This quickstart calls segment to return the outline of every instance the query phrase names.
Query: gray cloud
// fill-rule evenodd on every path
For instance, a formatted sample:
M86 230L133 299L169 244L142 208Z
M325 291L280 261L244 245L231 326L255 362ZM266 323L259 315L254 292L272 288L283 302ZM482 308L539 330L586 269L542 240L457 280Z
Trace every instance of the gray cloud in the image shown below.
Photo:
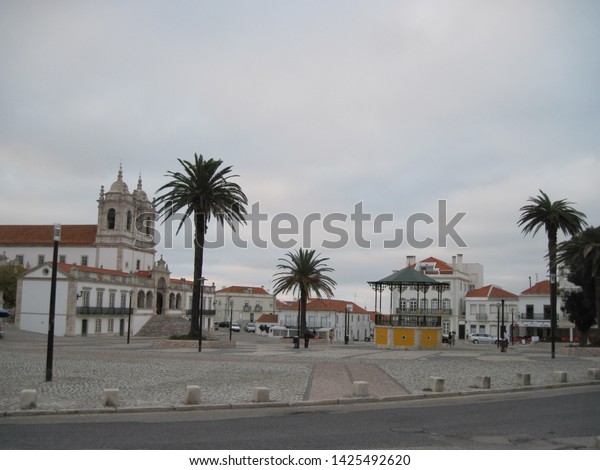
M524 238L516 226L519 208L542 187L551 197L572 199L595 226L599 219L597 177L600 164L600 95L597 85L600 68L597 52L600 5L592 1L558 2L420 2L252 2L61 2L25 1L4 3L0 17L0 72L4 81L0 94L0 209L4 223L94 223L99 185L110 185L122 161L129 186L135 185L140 170L149 195L165 182L165 172L177 169L177 158L192 158L194 152L221 158L234 169L251 202L259 201L268 213L289 212L300 218L312 212L350 212L360 200L373 214L390 213L403 222L413 213L433 211L439 199L446 199L453 212L469 212L459 227L468 245L464 260L484 263L486 279L515 292L525 289L529 275L544 275L544 237ZM394 251L349 247L328 253L339 280L338 297L371 303L371 294L366 282L403 266L406 254L451 258L459 247L418 251L403 247ZM226 247L207 254L206 275L224 284L268 284L282 250ZM175 276L191 276L191 254L183 249L164 252Z

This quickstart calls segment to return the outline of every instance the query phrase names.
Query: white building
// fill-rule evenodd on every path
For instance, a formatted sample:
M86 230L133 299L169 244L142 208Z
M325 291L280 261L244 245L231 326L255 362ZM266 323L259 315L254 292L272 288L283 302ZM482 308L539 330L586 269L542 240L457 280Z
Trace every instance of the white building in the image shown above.
M262 314L274 314L276 310L275 305L276 301L275 296L264 289L264 287L240 286L229 286L216 291L215 300L216 321L238 323L242 325L249 322L255 322Z
M191 309L192 283L184 280L171 278L166 262L162 258L155 262L154 231L156 211L142 188L141 176L134 192L129 192L120 167L116 180L107 192L101 187L98 202L97 225L63 225L61 229L58 258L55 335L124 334L125 329L134 335L151 316L163 314L184 315ZM10 259L28 269L19 280L15 311L15 323L22 329L38 332L47 332L54 230L53 225L0 225L0 250ZM128 324L130 312L132 317L131 331Z
M442 327L444 335L453 330L458 333L458 338L464 339L467 332L465 297L470 290L477 289L483 286L483 266L478 263L464 263L462 254L454 255L450 264L434 257L429 257L417 262L415 256L407 256L407 266L422 272L438 282L448 283L450 287L441 294L441 306L436 295L424 296L409 288L401 293L394 289L391 295L390 314L417 310L417 298L419 302L418 310L443 310ZM381 313L385 312L383 305Z
M519 300L518 296L495 285L488 285L468 292L465 299L466 309L466 316L465 320L467 333L485 333L502 338L506 338L505 332L509 337L512 328L513 336L518 336L516 325L518 321L519 304Z
M335 341L345 341L346 323L348 327L348 333L350 341L361 341L370 340L373 328L370 312L354 303L342 300L328 299L309 299L307 303L306 312L307 327L310 331L319 333L323 339L329 330L333 331ZM288 329L290 336L297 334L299 301L292 302L282 302L279 307L279 325Z

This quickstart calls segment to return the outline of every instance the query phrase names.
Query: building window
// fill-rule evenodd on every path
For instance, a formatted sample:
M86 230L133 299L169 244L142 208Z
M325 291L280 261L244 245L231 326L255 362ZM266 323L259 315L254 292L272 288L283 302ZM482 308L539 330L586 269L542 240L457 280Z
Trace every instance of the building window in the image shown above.
M113 320L112 318L108 320L108 332L110 333L114 332L114 318Z
M132 213L133 212L129 211L127 213L127 218L126 223L127 231L131 231L132 229Z
M141 262L138 258L138 260L136 260L136 269L138 272L141 268Z
M83 291L82 292L83 299L82 302L84 307L89 307L90 305L90 292L89 290L85 290Z
M43 255L38 255L38 265L44 264L45 260L45 256Z
M101 319L96 319L95 324L95 333L101 333L101 329L102 321Z
M16 255L15 260L16 264L22 266L24 265L24 255Z
M551 314L551 306L549 305L544 305L543 309L544 319L546 320L550 320L552 315Z
M121 308L126 308L127 306L127 293L123 292L121 294Z
M108 212L107 219L107 226L109 230L115 229L116 212L115 209L111 208Z
M407 302L406 299L402 298L400 301L400 311L406 311L407 306Z
M528 304L530 305L526 305L526 319L533 319L534 317L534 305Z
M96 306L98 307L102 307L103 305L103 291L99 290L97 293Z
M145 296L144 292L140 290L138 293L137 300L137 308L144 308Z
M417 300L413 298L414 299L410 299L409 307L410 311L416 311L417 309Z
M109 307L111 308L115 308L116 304L116 295L114 292L110 292L109 295Z
M149 291L146 295L146 308L152 308L153 304L153 296L151 291Z
M81 257L81 266L88 266L88 256L84 255L82 256Z
M61 263L65 264L66 262L66 255L59 255L59 263Z

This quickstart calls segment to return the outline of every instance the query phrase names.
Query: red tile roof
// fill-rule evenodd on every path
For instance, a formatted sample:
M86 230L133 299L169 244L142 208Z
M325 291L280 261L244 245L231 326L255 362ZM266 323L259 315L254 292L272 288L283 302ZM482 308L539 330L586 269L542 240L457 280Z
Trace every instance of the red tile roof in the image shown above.
M217 293L234 293L249 294L268 295L272 295L262 287L240 286L230 286L217 291ZM251 288L251 292L247 291Z
M278 321L278 315L274 314L264 314L260 316L256 322L257 323L277 323Z
M527 289L520 294L524 295L550 295L551 287L550 280L545 280L537 283L531 287Z
M518 296L497 286L492 285L488 285L478 289L472 290L467 293L466 297L481 297L491 299L518 299Z
M54 225L0 225L0 245L19 246L53 246ZM60 243L67 246L78 245L92 246L95 242L97 229L97 225L61 225L61 238Z
M79 271L118 276L127 276L131 274L126 272L115 270L86 266L64 263L57 263L57 268L65 273L69 273L75 268Z

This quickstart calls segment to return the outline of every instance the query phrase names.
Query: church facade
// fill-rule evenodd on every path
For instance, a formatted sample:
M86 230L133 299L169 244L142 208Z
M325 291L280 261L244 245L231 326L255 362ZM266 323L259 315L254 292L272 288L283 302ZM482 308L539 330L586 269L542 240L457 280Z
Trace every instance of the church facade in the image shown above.
M171 278L167 263L161 257L157 261L153 234L157 216L156 210L143 189L140 175L136 189L130 192L120 167L116 180L106 192L101 186L98 202L98 217L96 225L62 225L58 255L55 318L55 335L62 336L105 334L136 334L153 315L186 315L191 309L192 281ZM0 250L6 258L25 267L27 271L18 279L15 320L19 328L30 331L44 333L48 332L48 317L52 267L54 226L50 225L0 225Z

